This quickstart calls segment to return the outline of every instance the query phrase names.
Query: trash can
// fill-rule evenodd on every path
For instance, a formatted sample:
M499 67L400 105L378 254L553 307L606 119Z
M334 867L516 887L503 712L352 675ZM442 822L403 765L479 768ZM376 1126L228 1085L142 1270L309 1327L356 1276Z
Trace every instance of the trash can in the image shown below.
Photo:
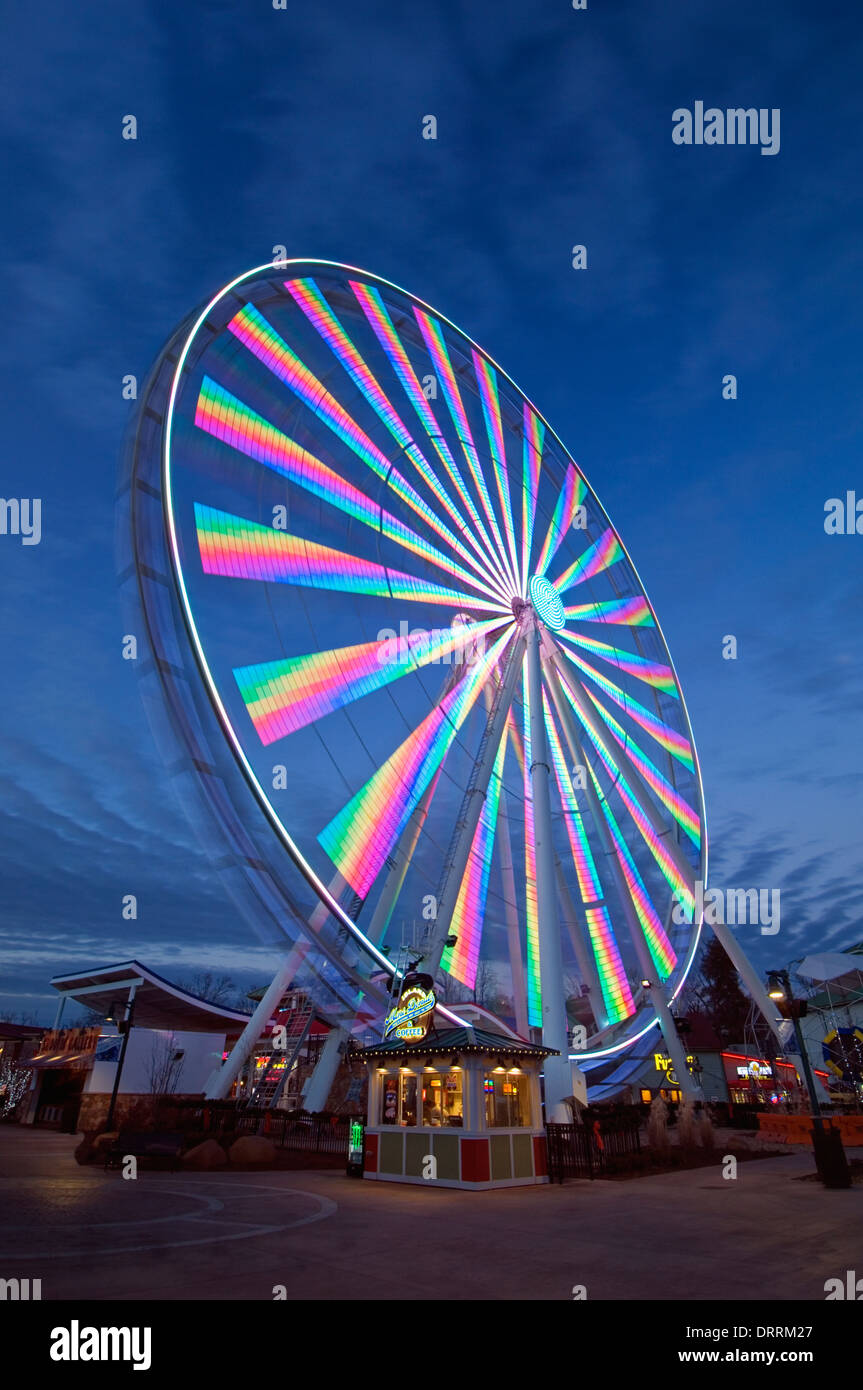
M813 1129L812 1138L816 1167L825 1187L833 1189L846 1189L851 1187L851 1173L844 1150L840 1131L832 1126L821 1127L816 1125Z

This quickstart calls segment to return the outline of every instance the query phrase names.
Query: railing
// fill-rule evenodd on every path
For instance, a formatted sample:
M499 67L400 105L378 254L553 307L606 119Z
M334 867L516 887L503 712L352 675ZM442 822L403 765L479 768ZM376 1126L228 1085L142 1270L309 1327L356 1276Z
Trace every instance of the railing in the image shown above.
M587 1178L591 1180L612 1170L626 1169L630 1157L640 1152L640 1116L615 1116L595 1120L588 1115L584 1124L550 1124L546 1125L549 1176L551 1181L562 1182L569 1178Z
M279 1147L287 1149L346 1156L351 1123L362 1116L308 1115L304 1112L238 1105L233 1102L187 1100L171 1103L172 1127L184 1130L202 1130L214 1138L231 1135L264 1135Z

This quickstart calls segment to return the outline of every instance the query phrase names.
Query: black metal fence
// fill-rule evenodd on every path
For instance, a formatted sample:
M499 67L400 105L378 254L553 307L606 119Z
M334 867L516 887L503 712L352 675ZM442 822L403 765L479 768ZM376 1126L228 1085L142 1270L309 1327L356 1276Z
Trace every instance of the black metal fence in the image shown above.
M636 1114L595 1119L587 1117L586 1122L577 1124L548 1124L546 1128L549 1176L551 1181L562 1182L569 1178L587 1178L592 1180L612 1171L621 1171L634 1164L633 1156L640 1153L640 1116Z
M307 1115L303 1112L254 1107L238 1106L233 1102L187 1100L172 1103L168 1108L172 1113L163 1117L176 1129L201 1133L214 1138L264 1135L279 1147L322 1154L346 1155L351 1123L358 1119L364 1121L364 1116Z

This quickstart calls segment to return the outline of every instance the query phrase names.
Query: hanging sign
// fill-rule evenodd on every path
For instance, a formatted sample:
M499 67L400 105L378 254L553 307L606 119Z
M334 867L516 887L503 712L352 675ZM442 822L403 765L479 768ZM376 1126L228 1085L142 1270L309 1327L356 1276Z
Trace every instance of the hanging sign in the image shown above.
M420 986L411 986L403 991L399 1004L387 1016L384 1029L384 1039L392 1037L410 1043L422 1041L425 1037L430 1026L436 999L433 989L425 989Z

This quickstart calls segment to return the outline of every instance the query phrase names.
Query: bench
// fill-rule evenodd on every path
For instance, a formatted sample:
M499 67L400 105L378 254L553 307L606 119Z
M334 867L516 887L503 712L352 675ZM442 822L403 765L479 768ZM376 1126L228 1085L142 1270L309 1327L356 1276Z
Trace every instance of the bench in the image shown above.
M180 1132L126 1132L122 1133L106 1151L105 1160L105 1168L119 1168L124 1158L128 1156L152 1158L166 1158L171 1160L171 1171L175 1170L184 1146L184 1135Z

